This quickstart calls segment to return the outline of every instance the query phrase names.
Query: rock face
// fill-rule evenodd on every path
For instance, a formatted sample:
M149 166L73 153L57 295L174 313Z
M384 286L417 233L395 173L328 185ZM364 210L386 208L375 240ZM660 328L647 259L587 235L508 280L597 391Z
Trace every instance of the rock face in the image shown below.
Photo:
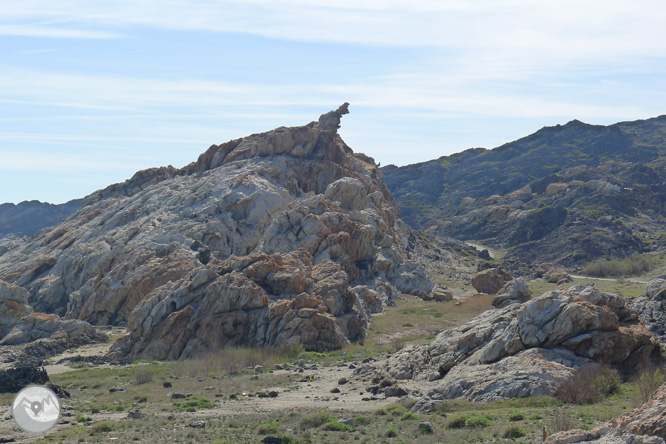
M650 281L647 285L645 294L633 299L629 302L632 308L636 310L650 332L656 336L661 346L666 348L666 280L660 278Z
M620 416L591 431L575 430L557 433L552 435L545 440L543 444L562 444L585 443L610 444L664 444L666 440L666 383L655 392L646 404Z
M503 287L506 283L512 279L510 275L500 268L499 267L485 270L479 272L472 277L471 282L472 286L480 293L493 294L497 294Z
M29 303L38 311L97 324L127 323L131 332L114 346L116 356L130 358L179 359L215 348L236 345L258 346L302 342L307 349L318 350L337 347L364 336L369 316L400 292L428 296L433 286L421 268L403 258L407 232L390 192L377 177L377 167L368 156L353 153L336 132L341 116L347 112L347 104L304 127L277 129L210 147L197 161L178 170L170 166L140 171L124 183L112 185L85 198L79 211L58 226L41 232L21 246L0 256L0 278L29 290Z
M657 342L638 320L637 312L624 306L624 300L619 296L601 293L593 287L575 286L565 291L549 292L522 304L512 304L504 308L488 310L462 326L439 334L429 346L407 348L382 361L365 365L356 371L362 376L384 377L389 376L398 379L412 379L432 381L431 389L415 409L427 410L433 401L456 398L487 402L493 400L552 394L559 381L571 375L574 369L589 361L596 361L619 365L633 365L649 355Z

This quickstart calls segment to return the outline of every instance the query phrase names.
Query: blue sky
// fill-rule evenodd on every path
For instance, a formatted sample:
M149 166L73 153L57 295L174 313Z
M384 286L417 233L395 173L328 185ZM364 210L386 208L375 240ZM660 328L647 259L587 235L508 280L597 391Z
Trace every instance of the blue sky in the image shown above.
M459 0L437 1L354 0L322 1L94 0L26 0L0 4L0 203L36 199L60 204L129 177L137 170L168 164L180 167L191 162L210 145L281 126L302 125L349 100L351 114L344 117L340 134L353 149L373 156L381 165L416 163L477 146L491 148L530 134L542 127L578 119L597 125L666 115L666 4L663 0L607 1Z

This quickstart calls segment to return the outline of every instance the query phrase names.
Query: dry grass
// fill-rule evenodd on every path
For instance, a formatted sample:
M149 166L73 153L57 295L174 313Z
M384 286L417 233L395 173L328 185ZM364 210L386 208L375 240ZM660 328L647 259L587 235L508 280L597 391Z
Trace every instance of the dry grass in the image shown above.
M258 365L269 367L278 363L289 362L297 359L303 352L302 345L290 345L281 347L269 348L231 348L217 351L201 357L184 361L180 361L174 364L174 371L176 375L193 377L200 376L225 375L235 375L241 373L246 369L251 369Z

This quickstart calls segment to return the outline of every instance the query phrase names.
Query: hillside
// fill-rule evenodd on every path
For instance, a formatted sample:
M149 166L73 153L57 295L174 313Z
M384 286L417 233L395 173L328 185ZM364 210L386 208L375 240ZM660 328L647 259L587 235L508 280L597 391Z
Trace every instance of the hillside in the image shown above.
M575 120L564 125L544 128L531 135L491 150L477 148L426 162L402 167L390 165L382 168L383 179L398 202L404 220L412 227L463 240L475 240L487 245L508 249L507 257L532 262L556 262L569 267L579 267L599 258L620 258L657 249L663 245L662 235L666 232L666 220L663 216L666 203L666 185L663 180L666 168L666 115L651 119L604 126L591 125Z

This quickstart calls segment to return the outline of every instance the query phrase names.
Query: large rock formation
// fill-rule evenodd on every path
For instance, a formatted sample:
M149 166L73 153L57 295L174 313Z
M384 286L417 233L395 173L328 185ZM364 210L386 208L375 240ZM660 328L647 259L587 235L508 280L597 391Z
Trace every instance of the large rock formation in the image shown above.
M347 104L304 127L282 128L212 146L195 161L183 168L163 167L140 171L124 183L112 185L85 198L79 211L59 225L41 232L21 246L0 256L0 278L29 290L29 301L36 310L99 324L128 324L129 333L115 345L116 357L181 358L211 349L234 345L280 345L297 340L313 350L331 349L364 336L369 316L401 292L426 296L433 288L421 268L404 259L403 251L408 233L390 193L378 177L377 167L370 157L353 153L336 132L342 115L347 112Z
M610 421L605 424L590 431L575 430L557 433L545 439L544 444L564 444L585 443L608 444L664 444L666 440L666 383L655 392L647 403Z
M636 312L626 307L621 297L600 292L593 287L574 286L565 291L548 292L523 304L514 303L504 308L488 310L462 326L439 334L429 346L406 348L387 359L361 367L356 371L362 376L388 376L398 379L411 379L432 381L427 396L415 407L426 411L435 402L443 399L462 398L475 401L487 401L553 394L557 384L572 373L574 369L589 361L596 361L617 365L634 365L649 355L657 342L639 321Z

